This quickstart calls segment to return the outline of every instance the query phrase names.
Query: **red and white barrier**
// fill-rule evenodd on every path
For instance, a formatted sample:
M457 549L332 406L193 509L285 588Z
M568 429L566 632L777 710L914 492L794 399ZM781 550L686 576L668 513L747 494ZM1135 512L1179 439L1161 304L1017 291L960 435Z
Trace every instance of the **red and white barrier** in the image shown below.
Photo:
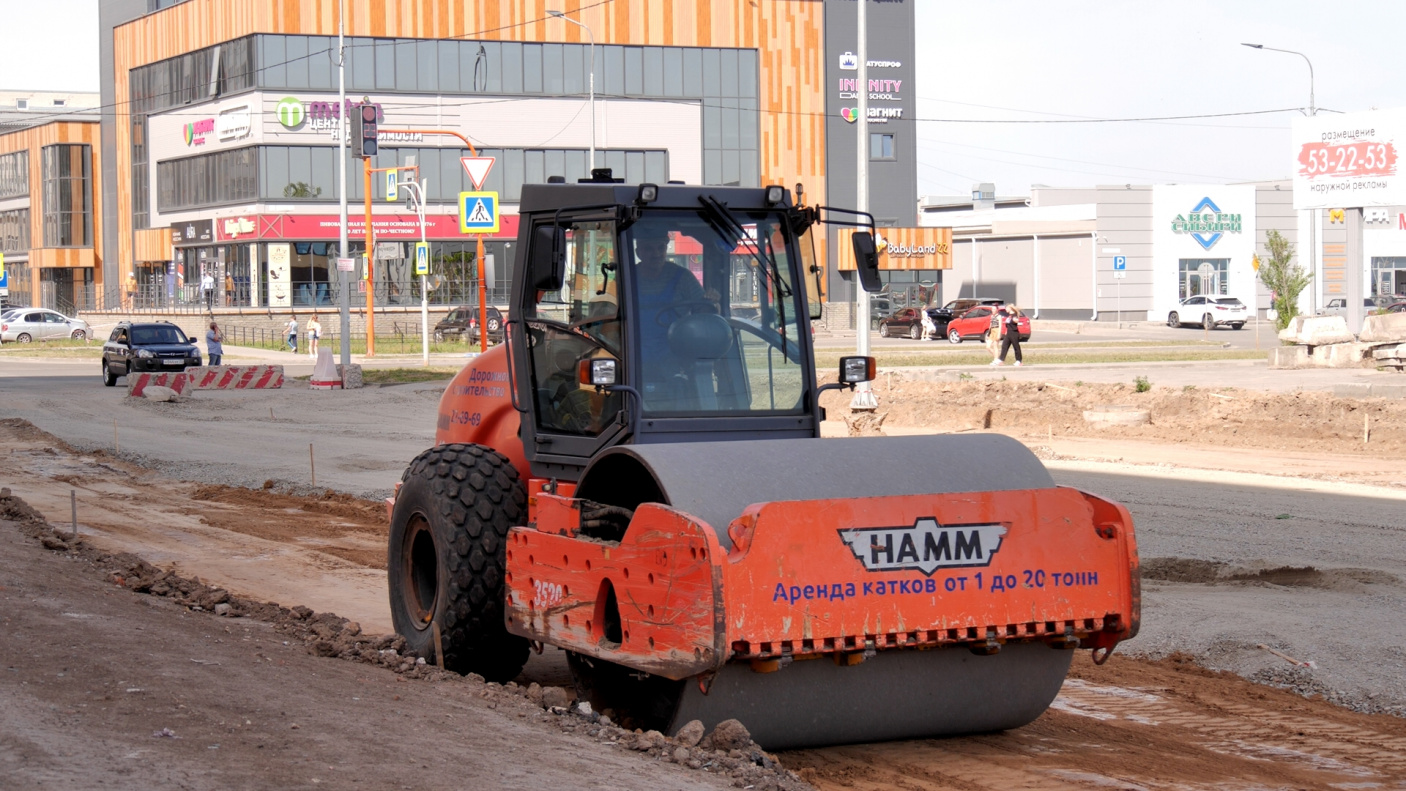
M152 373L132 373L126 376L129 397L142 397L146 387L153 386L160 386L169 388L179 394L184 394L186 390L193 388L192 377L187 373L165 372L156 372Z
M250 365L248 366L204 366L188 369L192 388L197 390L218 389L265 389L282 388L284 380L283 365Z

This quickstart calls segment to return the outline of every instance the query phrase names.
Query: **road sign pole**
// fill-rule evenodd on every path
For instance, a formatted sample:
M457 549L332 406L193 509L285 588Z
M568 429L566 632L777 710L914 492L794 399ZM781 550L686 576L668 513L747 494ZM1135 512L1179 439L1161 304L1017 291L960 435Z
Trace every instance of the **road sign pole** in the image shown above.
M366 290L366 311L367 347L366 356L370 358L375 356L374 321L374 290L375 286L374 271L374 247L372 217L372 169L370 157L362 159L364 170L364 210L365 232Z
M482 234L476 234L477 241L476 248L479 307L480 353L486 352L488 347L487 314L487 290L485 278L484 247Z
M422 307L422 362L424 366L429 366L429 338L427 288L428 265L421 273ZM427 187L428 177L419 182L419 193L417 203L421 232L421 244L423 248L416 248L416 261L418 267L422 249L428 264L428 250L425 217L425 206L427 195Z

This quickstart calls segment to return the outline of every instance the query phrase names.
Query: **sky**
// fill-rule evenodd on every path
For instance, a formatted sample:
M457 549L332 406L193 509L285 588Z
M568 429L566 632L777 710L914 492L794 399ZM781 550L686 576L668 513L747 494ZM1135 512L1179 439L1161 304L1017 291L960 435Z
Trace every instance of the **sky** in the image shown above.
M1334 4L1296 0L1220 0L1070 2L1061 0L914 0L920 46L916 57L919 195L967 195L975 182L994 182L999 195L1027 195L1032 184L1075 187L1101 184L1224 183L1288 177L1291 168L1289 129L1294 112L1189 121L1067 124L955 123L956 119L991 121L1101 119L1210 114L1308 107L1309 69L1301 56L1244 48L1243 41L1302 52L1313 62L1317 105L1322 113L1406 106L1406 80L1401 79L1399 32L1406 29L1406 4L1395 0L1363 0ZM98 0L1 0L8 36L0 54L0 88L74 90L98 90Z

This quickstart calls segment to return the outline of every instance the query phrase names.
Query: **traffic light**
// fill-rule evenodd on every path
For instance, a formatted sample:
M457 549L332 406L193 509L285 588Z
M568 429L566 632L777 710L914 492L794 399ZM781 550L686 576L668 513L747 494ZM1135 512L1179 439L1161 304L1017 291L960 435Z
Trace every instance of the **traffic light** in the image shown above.
M374 156L377 152L377 109L375 104L365 103L356 105L351 117L351 138L352 156L362 158Z

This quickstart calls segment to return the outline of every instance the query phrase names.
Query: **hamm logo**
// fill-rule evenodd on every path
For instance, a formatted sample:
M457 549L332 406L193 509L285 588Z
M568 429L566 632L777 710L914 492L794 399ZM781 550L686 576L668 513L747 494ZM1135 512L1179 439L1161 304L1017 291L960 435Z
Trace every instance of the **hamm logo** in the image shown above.
M930 577L937 569L988 566L1001 544L1007 528L999 524L977 524L942 526L934 517L921 517L910 527L858 528L838 531L841 538L868 571L918 570Z

